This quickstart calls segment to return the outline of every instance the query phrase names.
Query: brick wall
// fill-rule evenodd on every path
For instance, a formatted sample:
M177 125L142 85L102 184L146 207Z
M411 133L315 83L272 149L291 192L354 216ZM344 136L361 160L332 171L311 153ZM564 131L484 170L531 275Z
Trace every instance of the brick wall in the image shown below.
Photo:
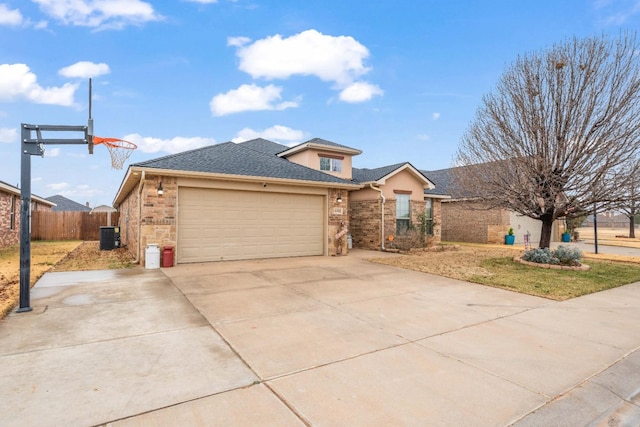
M0 248L7 247L19 243L20 223L20 197L16 195L4 192L0 192ZM11 207L12 199L14 204L14 217L13 226L12 228L11 213Z
M437 244L441 242L442 228L442 203L440 199L432 199L432 205L433 229L433 236L429 238L431 244Z
M147 174L144 179L128 194L126 198L119 206L120 218L121 244L126 245L130 253L138 259L141 265L145 265L145 252L147 244L158 244L161 250L163 246L177 246L177 228L176 224L177 208L177 179L173 177L163 177ZM162 178L163 195L157 195L157 189ZM138 230L140 230L140 242L138 242Z
M452 241L482 243L503 243L505 235L509 228L510 221L508 211L503 209L482 209L482 204L467 202L446 202L442 204L442 239L446 241Z
M21 204L20 195L15 194L4 191L0 191L0 248L11 246L20 243L20 226ZM51 211L51 205L45 204L32 199L31 202L31 211ZM14 204L14 217L12 222L11 216L12 208L12 199Z
M376 200L356 201L349 202L349 215L354 248L377 250L381 249L381 231L380 227L381 217L381 199ZM394 247L389 238L389 236L396 236L396 205L395 200L387 200L385 204L385 226L384 233L385 247ZM432 207L433 211L434 227L434 236L428 241L432 244L438 244L441 239L442 217L442 205L439 199L434 199ZM418 226L420 222L418 216L425 211L426 204L425 200L411 200L411 220L413 225Z
M342 229L350 230L349 203L348 192L343 190L329 189L328 216L328 228L327 232L328 250L330 256L339 254L346 255L348 251L347 236L345 235L338 239L335 237ZM338 202L338 196L343 200Z
M145 252L147 244L158 244L161 250L165 246L173 246L175 249L177 242L177 178L173 177L166 177L147 175L145 181L142 192L142 201L140 227L141 225L140 250L140 262L144 265L145 257ZM157 189L162 179L163 195L157 195Z
M350 201L349 206L350 233L352 234L353 248L370 249L375 250L381 248L381 232L380 227L381 213L380 208L381 204L381 200L368 200L364 201Z
M120 204L119 208L120 216L119 221L121 245L126 247L131 254L137 259L138 255L138 230L140 218L139 206L138 202L139 198L139 190L142 183L138 183L131 191L125 200Z

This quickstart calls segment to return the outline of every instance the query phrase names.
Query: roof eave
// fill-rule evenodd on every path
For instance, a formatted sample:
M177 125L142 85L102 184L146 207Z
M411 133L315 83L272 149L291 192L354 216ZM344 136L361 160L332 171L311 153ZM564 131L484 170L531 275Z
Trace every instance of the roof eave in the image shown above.
M285 184L298 186L315 187L328 187L348 190L352 190L362 188L362 184L356 183L300 180L296 179L282 178L263 176L256 176L225 174L218 173L186 171L170 169L152 168L148 167L130 166L114 200L113 206L118 206L135 186L137 182L135 177L140 178L143 172L159 175L188 178L213 179L240 182L261 182Z
M320 144L310 143L303 143L277 154L278 157L285 158L296 153L310 149L324 150L327 151L340 153L344 154L355 155L363 154L361 150L354 149L346 147L339 147Z
M387 179L400 172L406 169L408 169L425 184L425 189L435 189L435 184L431 181L422 173L412 165L408 162L395 169L379 179L374 182L380 185L384 185Z

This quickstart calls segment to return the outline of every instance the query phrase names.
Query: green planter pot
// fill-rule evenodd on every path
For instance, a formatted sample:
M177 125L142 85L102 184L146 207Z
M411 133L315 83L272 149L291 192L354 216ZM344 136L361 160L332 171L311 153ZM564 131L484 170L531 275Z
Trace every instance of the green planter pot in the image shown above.
M570 242L571 240L571 234L569 233L563 233L561 236L562 243L563 242Z
M515 235L505 235L505 244L508 245L514 245L515 241Z

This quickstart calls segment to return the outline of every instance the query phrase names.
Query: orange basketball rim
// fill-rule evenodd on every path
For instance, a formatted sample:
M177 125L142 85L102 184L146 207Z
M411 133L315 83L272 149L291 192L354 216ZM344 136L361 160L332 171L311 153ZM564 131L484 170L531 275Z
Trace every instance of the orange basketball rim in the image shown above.
M106 146L110 153L112 164L112 168L117 169L122 169L124 163L130 156L137 147L134 143L117 138L103 137L93 136L93 144L96 145L101 144Z

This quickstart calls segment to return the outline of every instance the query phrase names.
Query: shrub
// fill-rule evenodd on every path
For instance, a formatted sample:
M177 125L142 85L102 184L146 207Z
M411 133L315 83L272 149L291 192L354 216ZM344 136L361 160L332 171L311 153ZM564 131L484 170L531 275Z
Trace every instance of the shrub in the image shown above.
M552 251L547 248L538 248L527 251L523 254L522 259L526 261L543 264L565 265L570 266L579 266L582 255L581 251L576 248L572 248L565 246L559 246L557 249Z
M582 258L582 254L580 250L576 248L572 248L567 246L559 246L554 252L553 250L554 257L558 259L559 264L563 265L574 266L580 265L580 259Z
M558 260L554 258L552 253L549 248L536 248L525 252L522 258L523 260L536 263L543 264L558 264Z

